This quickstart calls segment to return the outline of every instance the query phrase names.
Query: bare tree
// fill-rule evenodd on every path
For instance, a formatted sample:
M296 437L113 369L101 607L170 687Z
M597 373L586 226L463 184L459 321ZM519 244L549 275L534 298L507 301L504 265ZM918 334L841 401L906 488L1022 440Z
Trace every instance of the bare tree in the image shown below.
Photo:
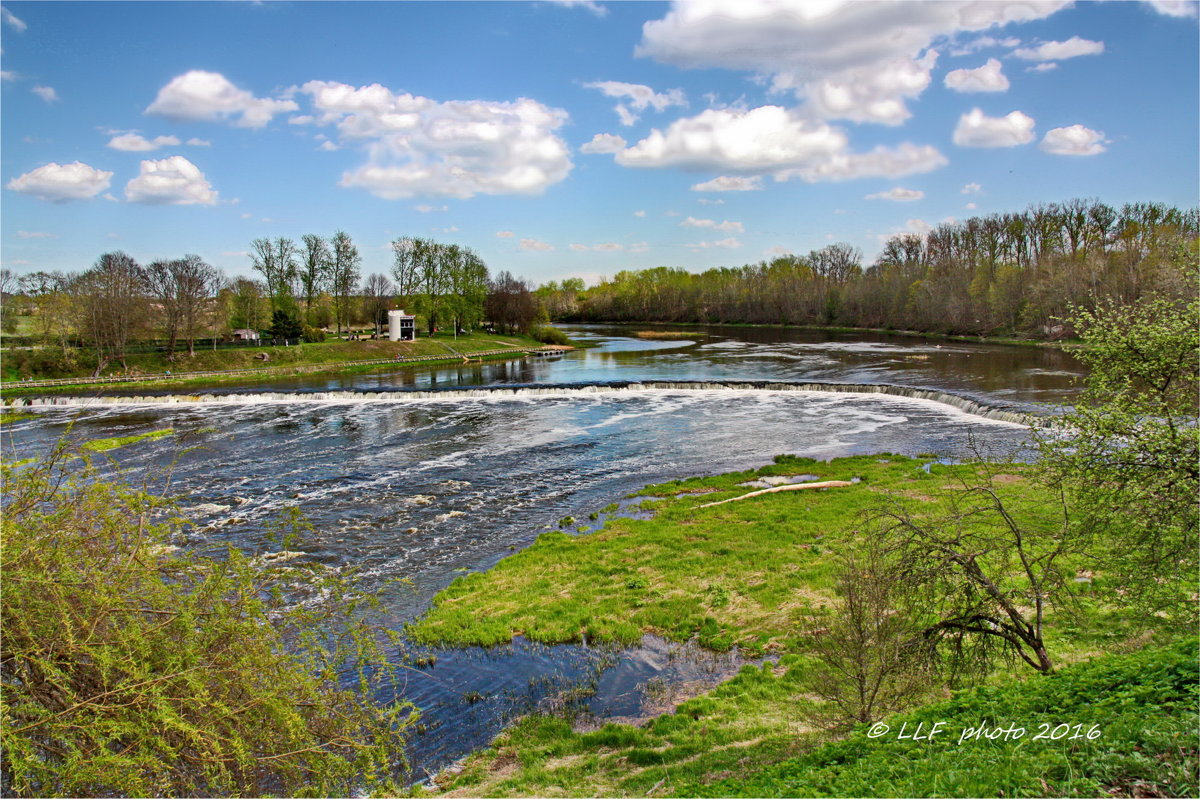
M384 275L376 273L369 276L363 286L364 311L372 321L377 336L381 335L381 325L386 321L387 313L391 308L394 288L392 282Z
M337 324L337 332L340 337L343 323L349 328L350 314L350 301L359 281L361 257L350 236L343 231L337 231L330 241L332 254L331 263L331 286L334 299Z
M144 322L146 315L147 284L145 270L130 256L122 252L102 254L93 267L73 281L72 287L81 329L94 345L97 359L96 376L114 359L119 360L123 367L128 367L125 360L127 344Z
M220 288L222 281L220 271L205 262L197 255L188 255L181 259L154 262L147 267L147 285L158 307L159 315L168 338L167 358L173 358L178 337L183 337L188 343L189 355L194 355L194 341L201 324L204 310Z
M252 242L250 256L253 268L264 276L273 309L291 311L294 306L294 284L297 278L296 249L294 243L291 239L281 237L275 240L265 239L257 239Z
M328 243L320 236L313 234L307 234L302 237L303 249L301 255L299 278L304 295L306 312L310 311L313 299L324 291L329 281L331 265L331 253Z

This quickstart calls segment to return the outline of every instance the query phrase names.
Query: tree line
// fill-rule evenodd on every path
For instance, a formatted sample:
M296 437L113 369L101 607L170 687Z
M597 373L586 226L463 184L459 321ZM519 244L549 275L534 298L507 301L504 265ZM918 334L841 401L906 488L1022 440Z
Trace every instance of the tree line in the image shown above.
M680 268L662 267L622 272L586 290L579 281L550 282L537 289L538 300L552 319L568 321L639 321L829 325L977 335L1010 334L1052 339L1071 333L1057 322L1071 307L1092 308L1108 300L1126 305L1148 296L1187 296L1194 293L1200 213L1156 203L1134 203L1117 208L1094 200L1075 199L1064 203L1033 206L1022 212L998 214L942 223L923 234L905 233L888 238L874 264L864 265L861 251L847 244L834 244L804 255L788 255L744 266L715 268L696 274Z
M16 333L18 316L32 317L31 339L66 350L82 345L92 348L97 375L114 362L123 365L129 348L139 342L164 342L168 360L194 354L197 338L230 338L235 331L253 330L276 340L322 341L329 330L339 336L366 325L380 335L389 310L399 307L420 316L429 335L442 328L466 332L488 321L502 332L527 332L541 318L529 284L505 271L492 278L484 260L469 247L404 236L392 241L393 261L390 273L362 276L360 252L349 235L339 230L331 238L305 234L299 241L285 237L254 239L248 257L258 279L241 276L230 279L198 255L156 261L144 267L125 252L102 253L92 267L78 274L40 271L18 277L8 269L0 273L5 333Z

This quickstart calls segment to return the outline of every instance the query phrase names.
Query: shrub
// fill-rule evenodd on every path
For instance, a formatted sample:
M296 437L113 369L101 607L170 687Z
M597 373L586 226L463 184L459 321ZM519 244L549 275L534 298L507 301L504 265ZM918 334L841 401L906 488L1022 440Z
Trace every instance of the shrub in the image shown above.
M169 544L181 527L168 502L99 472L84 449L71 453L65 443L32 465L0 467L5 517L0 593L4 643L0 729L4 795L342 795L387 787L403 765L403 731L413 718L409 705L377 706L369 697L391 680L380 639L360 618L370 601L345 578L318 567L263 563L232 549L220 560L184 553ZM304 527L293 513L283 526Z
M545 344L564 345L568 345L571 341L562 330L548 325L531 327L529 335L536 340Z
M320 343L326 341L326 334L324 330L318 327L306 326L303 329L303 341L307 343Z

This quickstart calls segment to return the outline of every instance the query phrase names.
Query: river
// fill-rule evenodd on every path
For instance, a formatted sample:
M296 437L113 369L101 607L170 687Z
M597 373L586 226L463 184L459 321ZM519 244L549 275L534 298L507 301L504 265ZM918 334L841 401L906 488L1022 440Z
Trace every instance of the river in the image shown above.
M1070 402L1084 367L1061 350L879 335L835 334L763 328L686 328L687 340L642 340L627 327L568 326L568 335L597 345L555 357L334 377L301 377L186 396L154 394L121 397L121 389L34 407L37 417L4 425L3 452L8 459L36 455L64 434L103 438L173 427L201 447L181 453L178 437L144 442L113 452L131 476L160 475L170 466L173 490L194 522L187 545L205 549L231 543L247 551L269 551L263 523L290 505L302 507L317 531L294 545L313 560L332 565L354 564L374 588L407 577L407 587L384 589L386 622L398 628L424 611L433 595L462 573L486 569L568 515L581 519L649 482L760 466L783 452L819 458L884 451L966 458L974 447L1019 456L1028 429L1012 420ZM404 697L421 707L424 726L411 745L410 757L418 777L486 744L508 719L580 682L596 689L584 708L602 719L648 713L647 681L670 684L725 677L739 666L736 655L716 656L649 638L628 652L583 646L543 647L520 641L502 648L439 651L436 665L410 677ZM894 394L860 393L886 384Z

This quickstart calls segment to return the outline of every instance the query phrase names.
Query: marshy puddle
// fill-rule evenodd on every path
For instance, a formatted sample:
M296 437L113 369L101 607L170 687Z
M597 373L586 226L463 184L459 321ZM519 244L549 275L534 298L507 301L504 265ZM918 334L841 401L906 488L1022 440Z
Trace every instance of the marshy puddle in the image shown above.
M492 647L406 647L404 654L410 669L401 690L403 698L421 708L421 719L410 739L408 758L420 767L413 777L420 780L485 745L518 716L539 712L569 717L578 731L596 729L609 722L641 724L661 714L672 712L676 705L736 675L743 665L764 662L744 657L736 649L722 653L709 651L693 643L678 643L647 634L636 647L586 643L545 645L517 636L511 643Z

